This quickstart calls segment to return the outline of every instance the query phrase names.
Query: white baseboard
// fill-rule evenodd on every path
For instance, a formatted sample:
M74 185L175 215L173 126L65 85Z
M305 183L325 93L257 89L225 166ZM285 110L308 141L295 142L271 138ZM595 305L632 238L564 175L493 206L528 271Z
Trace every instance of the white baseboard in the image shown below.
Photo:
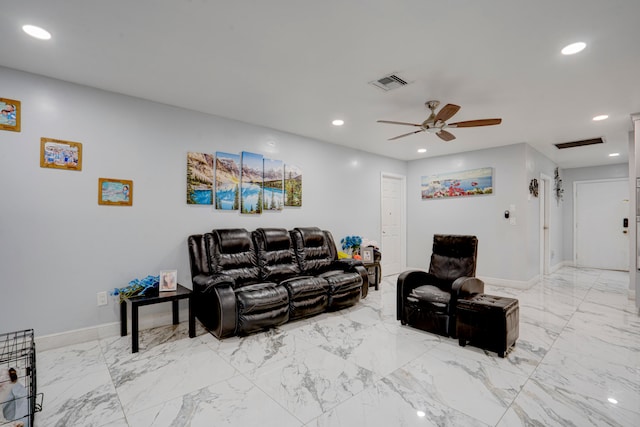
M535 285L539 280L541 276L537 275L527 281L523 281L506 279L495 278L479 276L480 279L485 282L485 284L489 285L505 287L523 290L529 289Z
M36 336L35 340L38 351L48 350L97 340L112 337L120 336L120 323L119 321L59 333L40 336ZM139 317L139 330L143 330L160 326L172 324L173 319L171 311L167 313L157 313ZM188 309L179 310L179 317L181 322L188 320ZM131 332L131 324L130 311L128 311L128 329L127 333L130 338Z

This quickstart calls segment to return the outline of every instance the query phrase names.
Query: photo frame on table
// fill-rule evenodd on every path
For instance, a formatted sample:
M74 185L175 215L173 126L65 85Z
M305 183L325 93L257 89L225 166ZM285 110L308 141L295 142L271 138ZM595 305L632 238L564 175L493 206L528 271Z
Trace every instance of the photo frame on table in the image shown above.
M363 263L370 263L374 262L374 251L372 247L365 247L360 250Z
M98 195L98 205L132 206L133 196L133 181L108 178L99 178Z
M177 291L177 270L161 270L160 273L160 277L159 292Z
M0 98L0 130L20 132L21 114L21 101L5 98Z
M82 171L82 145L81 143L42 137L40 147L40 167L47 168L53 168L67 170Z

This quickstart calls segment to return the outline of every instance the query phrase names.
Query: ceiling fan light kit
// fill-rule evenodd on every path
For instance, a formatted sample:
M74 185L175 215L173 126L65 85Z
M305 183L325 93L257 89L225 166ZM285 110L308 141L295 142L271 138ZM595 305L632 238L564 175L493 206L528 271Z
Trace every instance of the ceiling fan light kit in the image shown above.
M389 141L395 140L418 133L423 132L435 133L438 137L447 142L456 139L453 134L444 129L455 128L474 127L494 125L500 124L502 119L498 118L463 121L454 123L445 123L460 110L460 106L453 104L446 104L436 115L435 110L441 103L435 100L425 102L425 106L432 111L428 118L420 124L413 123L383 120L378 120L378 123L394 124L419 127L419 130L414 131L394 137L389 139Z

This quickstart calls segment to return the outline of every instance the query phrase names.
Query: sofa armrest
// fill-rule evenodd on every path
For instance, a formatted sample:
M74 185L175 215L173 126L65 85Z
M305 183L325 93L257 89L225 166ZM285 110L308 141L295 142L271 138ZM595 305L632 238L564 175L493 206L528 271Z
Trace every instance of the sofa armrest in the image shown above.
M439 282L437 278L428 272L419 270L410 270L402 273L398 276L397 283L397 320L403 320L404 302L407 297L416 287L428 284L436 284Z
M220 275L198 275L192 278L194 293L195 313L198 318L210 332L219 339L234 335L236 330L237 316L236 299L234 289L234 280L228 276Z
M367 269L363 265L362 261L354 259L348 258L344 258L333 261L331 265L331 269L337 269L342 270L346 272L356 272L361 276L362 280L362 289L361 298L365 299L368 294L369 282Z
M452 287L452 294L458 298L463 297L474 294L484 293L484 282L476 277L460 277L453 282Z

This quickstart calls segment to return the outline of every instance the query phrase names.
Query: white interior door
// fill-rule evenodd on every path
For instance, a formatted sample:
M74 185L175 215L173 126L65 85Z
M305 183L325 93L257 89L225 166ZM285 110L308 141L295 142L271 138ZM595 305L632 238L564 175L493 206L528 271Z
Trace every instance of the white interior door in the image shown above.
M541 174L539 185L539 195L540 211L539 215L540 221L540 276L550 274L550 227L549 210L551 195L551 178L545 174Z
M574 210L575 220L575 243L574 248L576 265L586 267L629 271L629 244L627 230L623 225L624 218L628 218L629 212L629 184L627 179L621 180L575 182Z
M381 229L382 240L381 244L382 258L382 272L384 276L396 274L400 273L404 267L405 251L405 239L404 235L405 225L404 221L405 185L405 177L383 174L381 188L382 188Z

